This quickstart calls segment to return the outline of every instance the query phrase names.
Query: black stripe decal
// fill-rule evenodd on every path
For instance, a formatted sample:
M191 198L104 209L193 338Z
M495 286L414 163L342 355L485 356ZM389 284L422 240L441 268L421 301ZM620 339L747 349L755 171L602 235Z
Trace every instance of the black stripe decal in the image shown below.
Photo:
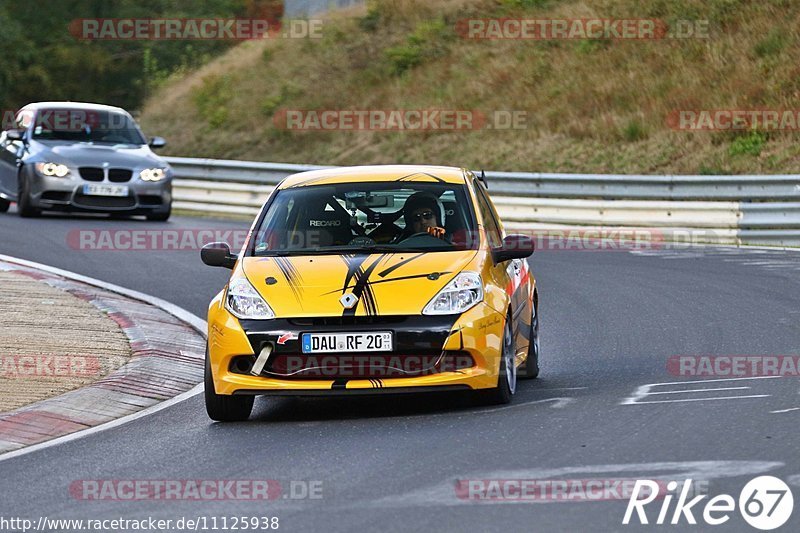
M395 181L414 181L414 176L427 176L432 178L440 183L444 183L446 181L441 178L432 174L425 172L416 172L399 178Z
M393 272L397 269L406 264L425 255L424 253L419 253L419 254L408 258L384 270L377 275L380 277L384 277Z
M360 303L363 299L365 313L368 315L375 315L379 312L372 289L367 283L370 276L377 265L380 262L386 257L386 254L382 254L364 270L362 266L369 256L360 256L346 255L342 257L348 265L348 270L342 290L342 294L348 289L351 280L354 280L352 291ZM343 316L354 316L358 307L358 302L353 308L344 310Z
M301 302L301 292L299 287L302 285L302 277L296 269L291 261L282 257L275 257L274 259L279 269L288 282L289 286L297 300Z
M425 273L425 274L397 277L383 280L373 281L367 281L367 285L370 286L378 284L403 280L422 278L428 277L431 273ZM322 296L329 295L340 291L338 289L321 294ZM450 274L450 272L438 272L439 276L440 275ZM345 289L352 287L346 287Z
M342 390L346 389L346 385L348 381L348 379L343 378L339 378L335 380L334 380L331 387L332 390Z

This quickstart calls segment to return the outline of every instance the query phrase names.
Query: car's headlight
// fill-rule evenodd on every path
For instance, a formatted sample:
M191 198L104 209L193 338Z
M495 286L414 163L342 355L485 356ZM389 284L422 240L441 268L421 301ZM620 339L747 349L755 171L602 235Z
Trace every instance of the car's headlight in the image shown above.
M34 165L37 172L43 176L52 177L60 177L58 178L66 177L70 173L69 169L66 165L50 162L41 162Z
M166 176L166 170L162 168L148 168L140 171L140 178L144 181L156 182L163 180Z
M422 313L426 315L436 315L462 313L483 300L483 285L479 273L466 271L460 273L443 288L426 306Z
M236 317L242 319L269 319L274 318L275 314L266 302L249 282L245 277L239 277L230 281L226 296L226 308Z

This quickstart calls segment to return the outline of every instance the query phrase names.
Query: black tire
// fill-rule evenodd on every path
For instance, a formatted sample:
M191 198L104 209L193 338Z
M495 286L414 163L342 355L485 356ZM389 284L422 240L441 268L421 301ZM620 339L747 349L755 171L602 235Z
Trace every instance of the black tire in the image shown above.
M506 320L504 331L503 347L497 387L484 391L484 402L490 405L500 405L510 403L516 390L517 376L516 368L514 365L514 357L515 351L514 340L511 329L510 315Z
M169 219L171 215L171 206L169 206L167 210L162 212L157 212L151 213L146 215L146 219L149 221L159 221L163 222Z
M0 198L0 213L4 213L8 211L10 206L10 202L2 198Z
M518 369L518 376L523 379L534 379L538 377L539 373L540 336L539 331L539 320L538 303L535 303L531 324L531 332L530 341L527 358Z
M20 174L18 184L18 189L17 210L20 217L27 218L39 217L42 211L32 206L30 197L29 184L22 174Z
M204 378L205 400L206 411L209 417L213 420L223 422L243 421L248 419L251 413L254 402L254 396L250 395L234 396L236 395L220 395L215 392L214 384L210 367L208 351L206 352Z

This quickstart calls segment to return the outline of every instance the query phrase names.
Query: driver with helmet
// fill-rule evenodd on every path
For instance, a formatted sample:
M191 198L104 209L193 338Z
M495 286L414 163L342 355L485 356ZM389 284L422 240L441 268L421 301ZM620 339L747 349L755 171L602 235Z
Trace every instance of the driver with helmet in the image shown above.
M422 191L412 194L405 203L403 210L403 215L405 223L405 229L392 241L396 243L420 233L427 233L433 236L441 239L445 239L445 229L439 225L443 220L444 211L443 207L436 196L429 192Z

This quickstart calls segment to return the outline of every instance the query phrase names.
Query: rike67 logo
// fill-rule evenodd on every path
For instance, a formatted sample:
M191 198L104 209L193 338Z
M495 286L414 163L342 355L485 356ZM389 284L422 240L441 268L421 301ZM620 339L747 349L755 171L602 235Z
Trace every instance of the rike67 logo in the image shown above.
M705 524L715 526L727 523L738 506L738 511L749 525L760 530L773 530L785 524L791 516L793 509L793 495L788 485L778 478L770 476L760 476L749 481L740 492L737 503L733 496L726 494L717 495L706 502L704 506L698 505L708 495L702 494L688 500L693 480L689 479L683 483L675 506L671 509L676 490L679 486L676 481L670 481L667 485L667 493L664 497L654 524L661 525L668 523L675 525L684 523L694 525L698 523L694 513L700 515ZM649 524L652 517L648 518L645 508L659 497L659 483L651 480L636 480L622 523L627 526L635 515L640 524Z

